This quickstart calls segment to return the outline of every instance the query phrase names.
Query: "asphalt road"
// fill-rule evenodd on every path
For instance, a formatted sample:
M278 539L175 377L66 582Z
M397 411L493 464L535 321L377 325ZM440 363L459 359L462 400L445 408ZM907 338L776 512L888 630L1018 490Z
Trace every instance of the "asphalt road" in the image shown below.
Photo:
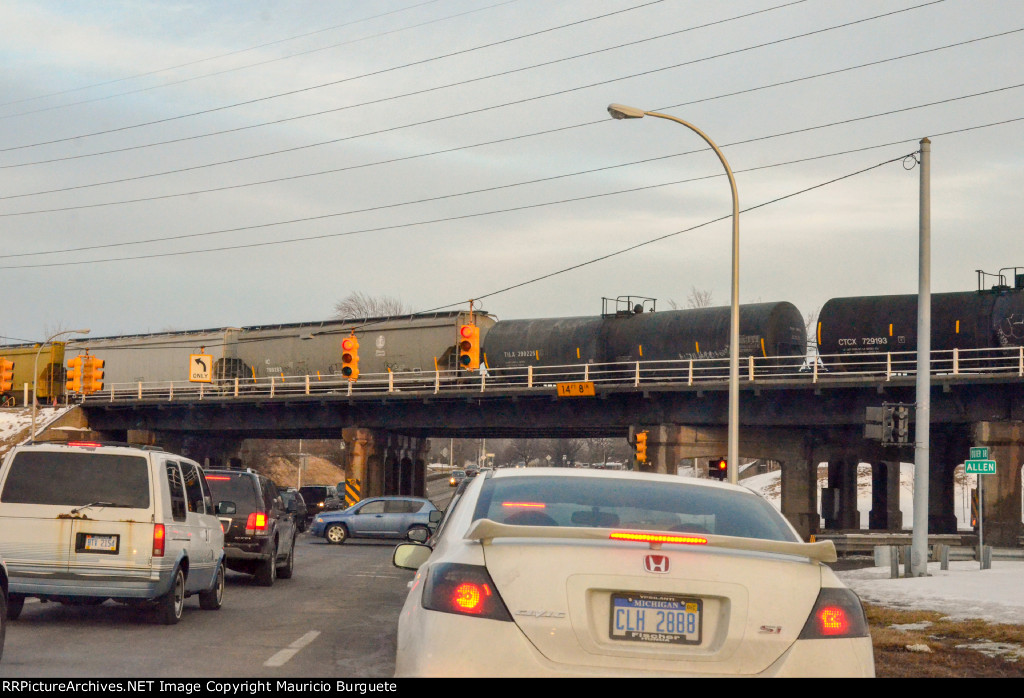
M197 597L187 598L183 619L175 626L159 626L150 612L109 601L96 607L70 606L28 599L19 620L9 623L0 674L4 678L106 677L111 678L293 677L306 680L322 678L384 678L393 676L397 617L413 574L390 565L394 542L352 541L336 547L302 533L297 546L295 576L289 580L278 579L272 588L257 587L247 575L228 573L223 607L217 611L201 611Z

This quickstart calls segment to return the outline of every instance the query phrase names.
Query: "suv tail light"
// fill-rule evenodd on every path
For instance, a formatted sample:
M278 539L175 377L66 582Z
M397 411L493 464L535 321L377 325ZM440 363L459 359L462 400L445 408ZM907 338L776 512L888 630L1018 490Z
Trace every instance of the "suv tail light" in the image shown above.
M154 557L163 557L165 549L165 528L163 524L154 524L153 536L152 555Z
M268 530L268 518L265 512L254 512L249 514L246 524L246 535L253 535L266 534Z
M432 566L429 571L422 598L423 607L430 610L504 621L512 621L511 616L496 589L485 567L472 565L453 563L445 563Z
M798 639L816 639L865 637L869 635L866 617L860 600L854 592L845 588L822 588Z

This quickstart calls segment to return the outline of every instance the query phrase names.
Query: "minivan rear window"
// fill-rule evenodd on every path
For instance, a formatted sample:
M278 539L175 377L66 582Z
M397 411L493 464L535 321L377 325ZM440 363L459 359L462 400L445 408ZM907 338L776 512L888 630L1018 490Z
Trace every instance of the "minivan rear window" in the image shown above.
M14 456L0 498L0 502L11 503L79 506L103 502L106 506L145 509L150 507L150 490L148 460L143 456L65 451L21 451Z

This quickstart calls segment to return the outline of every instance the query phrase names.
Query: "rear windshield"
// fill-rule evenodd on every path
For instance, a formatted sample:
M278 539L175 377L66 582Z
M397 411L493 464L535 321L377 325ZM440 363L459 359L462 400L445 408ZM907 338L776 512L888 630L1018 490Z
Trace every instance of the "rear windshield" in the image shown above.
M234 473L215 472L205 474L215 504L220 501L233 501L236 505L236 515L240 516L262 509L257 500L258 494L255 483L255 478L248 474L240 473Z
M0 502L11 503L79 506L103 502L106 506L145 509L150 507L150 490L148 461L145 457L104 453L39 451L22 451L15 455L0 497Z
M769 503L756 495L682 483L611 478L540 477L489 478L483 485L473 519L485 518L506 524L689 532L784 541L797 540L780 515Z
M327 486L309 486L308 487L304 487L299 490L306 502L320 503L333 494Z

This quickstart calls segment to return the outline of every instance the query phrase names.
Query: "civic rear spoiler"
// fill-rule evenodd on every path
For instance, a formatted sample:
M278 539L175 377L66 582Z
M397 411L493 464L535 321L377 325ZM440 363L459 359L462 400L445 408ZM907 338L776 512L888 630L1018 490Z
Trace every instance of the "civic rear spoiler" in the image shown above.
M610 540L613 534L635 534L639 536L659 535L685 537L692 540L678 542L684 545L705 545L718 548L799 556L826 563L831 563L837 560L836 548L831 540L808 543L770 540L706 534L679 533L670 531L632 531L620 528L573 527L512 525L500 523L489 519L479 519L473 523L465 536L465 540L478 540L485 543L501 538L530 538L596 540ZM639 541L649 543L653 549L666 543L655 541ZM667 540L666 544L677 544Z

